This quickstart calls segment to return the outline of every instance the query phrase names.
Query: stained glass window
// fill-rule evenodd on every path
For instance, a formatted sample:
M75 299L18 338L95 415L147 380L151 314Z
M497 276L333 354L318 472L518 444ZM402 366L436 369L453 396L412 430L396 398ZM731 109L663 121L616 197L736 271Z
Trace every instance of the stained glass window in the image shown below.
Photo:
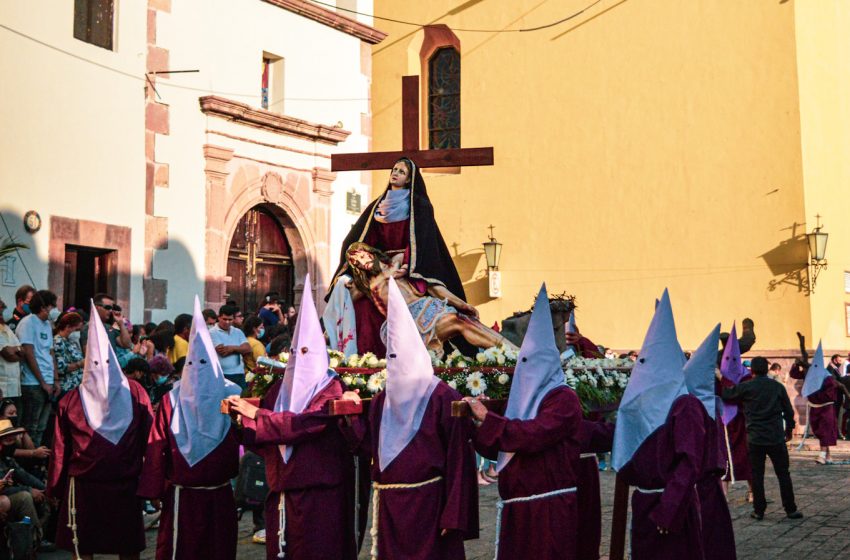
M114 0L74 0L74 37L78 39L108 50L113 50L113 30Z
M435 149L460 148L460 53L452 47L439 48L429 60L428 107L429 149Z

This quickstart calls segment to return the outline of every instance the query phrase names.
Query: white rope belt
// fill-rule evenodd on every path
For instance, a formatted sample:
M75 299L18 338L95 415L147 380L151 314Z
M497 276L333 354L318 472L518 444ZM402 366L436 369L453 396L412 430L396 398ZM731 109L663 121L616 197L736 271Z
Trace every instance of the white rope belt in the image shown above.
M730 482L734 485L736 481L735 476L734 469L734 465L730 441L728 431L726 424L724 424L724 432L727 451L727 471L730 475Z
M372 485L373 490L372 499L372 526L370 530L370 534L372 539L371 556L373 560L378 557L378 535L379 513L379 498L380 492L385 490L408 489L413 489L422 487L436 483L442 480L443 476L438 476L422 482L407 484L403 483L381 484L374 481Z
M178 523L180 496L181 489L200 490L216 490L230 485L229 481L216 486L185 486L174 484L175 491L174 494L173 521L172 550L172 559L176 560L177 556L178 530Z
M650 489L646 489L638 487L636 487L636 490L641 493L646 494L656 494L663 493L665 489L664 488Z
M819 404L812 403L807 401L808 406L812 408L820 408L832 405L835 403L832 401L828 402Z
M278 538L278 544L279 550L277 558L282 559L285 557L284 548L286 544L285 539L286 516L285 505L285 492L281 490L278 507L279 513Z
M582 459L597 458L597 455L594 453L582 453L584 454L580 454L579 458Z
M502 513L504 506L513 503L517 503L535 501L550 498L559 495L570 493L575 493L578 487L569 487L529 496L513 498L505 500L499 500L496 505L496 534L494 560L498 560L498 555L500 542L501 524Z
M74 548L74 552L77 560L81 558L78 547L79 541L77 532L76 513L77 515L76 504L75 477L71 476L69 482L68 508L69 514L69 519L67 527L71 529L72 535L72 541Z

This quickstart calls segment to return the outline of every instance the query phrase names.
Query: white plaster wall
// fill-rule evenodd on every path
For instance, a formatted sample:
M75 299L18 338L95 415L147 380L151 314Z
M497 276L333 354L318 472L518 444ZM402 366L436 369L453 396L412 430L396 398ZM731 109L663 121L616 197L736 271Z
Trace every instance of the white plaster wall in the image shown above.
M154 277L168 279L168 309L154 314L154 320L169 319L189 306L193 295L203 293L205 214L205 184L203 147L206 143L233 148L241 155L305 169L331 167L329 158L284 151L206 133L208 129L316 153L365 151L369 144L360 131L361 113L368 112L369 82L360 72L360 43L359 39L270 4L254 0L184 0L172 3L172 13L158 13L157 45L169 50L171 70L198 69L198 74L175 74L156 85L164 103L170 105L170 136L157 135L156 160L170 165L170 188L156 190L155 214L169 217L170 250L157 252L154 262ZM348 140L336 148L206 117L199 109L198 97L212 94L259 107L261 63L263 51L285 58L285 92L284 111L286 115L331 126L340 122L352 133ZM356 187L366 202L369 190L360 183L361 173L351 172L340 174L334 184L330 268L334 268L340 244L357 216L345 213L345 192ZM192 255L188 264L184 248Z
M32 248L24 256L37 288L46 288L50 219L51 214L118 225L132 228L132 269L130 318L140 320L142 311L142 283L144 243L144 83L146 40L146 2L142 0L123 0L117 3L115 51L108 51L73 38L73 1L30 0L23 2L0 2L0 107L0 209L16 236ZM27 210L39 211L44 227L34 235L25 234L20 219ZM15 286L0 286L0 296L12 308ZM18 266L14 284L29 282L22 267ZM0 236L6 235L0 222ZM33 38L26 38L6 28Z

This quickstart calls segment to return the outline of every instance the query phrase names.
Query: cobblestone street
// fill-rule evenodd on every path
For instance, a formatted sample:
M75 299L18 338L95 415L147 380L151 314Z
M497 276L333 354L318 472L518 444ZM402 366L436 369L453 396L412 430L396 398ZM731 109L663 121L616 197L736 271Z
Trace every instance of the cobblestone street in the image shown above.
M767 468L765 487L769 503L765 519L759 523L748 517L752 507L746 503L746 484L740 483L733 486L730 492L730 504L740 559L769 560L782 557L812 560L824 560L847 557L850 552L850 535L846 532L850 524L850 494L842 487L850 473L850 465L819 466L813 460L817 453L808 450L799 452L792 450L792 476L798 508L806 515L801 521L786 520L781 507L777 482L769 464ZM493 557L496 485L481 488L481 539L467 543L467 559L472 560L485 560ZM603 558L607 558L614 479L613 472L601 472L603 514ZM264 559L264 548L251 542L251 517L246 513L240 525L238 559ZM154 559L156 531L148 531L148 548L142 555L142 559ZM850 460L850 443L840 442L834 460ZM39 556L50 559L68 559L70 555L61 552ZM367 539L359 559L368 559L369 544Z

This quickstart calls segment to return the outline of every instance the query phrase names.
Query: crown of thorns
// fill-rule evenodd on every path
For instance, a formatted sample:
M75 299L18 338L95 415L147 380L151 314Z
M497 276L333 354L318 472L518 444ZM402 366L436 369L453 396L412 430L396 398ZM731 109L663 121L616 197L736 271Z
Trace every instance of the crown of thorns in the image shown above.
M565 292L558 294L550 294L549 297L550 312L557 312L568 313L577 307L575 302L576 298L574 295L570 295ZM524 315L529 313L533 310L535 297L532 302L532 306L528 310L514 312L513 317Z

